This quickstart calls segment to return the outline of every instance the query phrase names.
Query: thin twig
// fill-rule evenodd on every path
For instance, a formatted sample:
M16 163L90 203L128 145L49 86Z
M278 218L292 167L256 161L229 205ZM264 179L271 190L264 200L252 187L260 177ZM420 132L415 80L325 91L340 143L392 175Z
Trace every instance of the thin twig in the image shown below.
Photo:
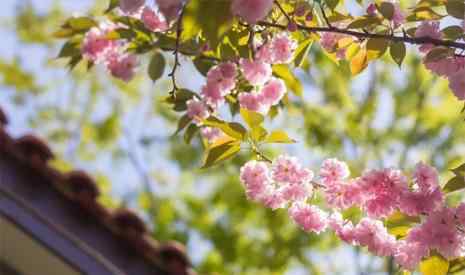
M261 160L271 163L272 163L272 160L265 155L263 154L265 153L261 152L257 146L254 141L250 140L251 149L255 155L256 154Z
M267 162L272 163L272 160L266 156L260 151L255 147L254 148L256 149L253 149L254 153L261 159Z
M181 54L186 56L195 57L206 60L208 60L216 62L220 62L221 60L221 59L216 57L203 54L201 54L194 52L187 51L182 49L183 48L178 48L178 54ZM174 52L175 50L175 48L167 47L159 47L161 50L166 51L170 51Z
M288 22L288 23L292 23L293 21L289 14L286 12L279 2L280 1L275 0L277 1L274 1L275 5L279 8L282 14L287 18Z
M333 27L330 22L323 7L322 6L321 2L320 4L319 4L322 15L325 22L330 29L334 28Z
M297 24L297 28L302 31L313 32L322 32L339 33L348 35L363 39L370 38L377 38L384 39L396 42L402 42L419 45L426 44L432 44L436 46L443 46L451 48L461 49L465 50L465 43L455 42L456 41L436 39L429 37L408 37L382 34L374 33L353 31L345 29L334 27L310 27L299 24ZM273 27L281 29L287 29L287 26L281 24L264 21L261 21L256 24L267 27Z
M180 42L183 29L182 26L184 13L185 9L185 5L184 5L179 16L177 23L175 48L173 52L174 58L174 64L172 70L169 75L171 78L173 87L170 93L171 97L175 97L175 94L178 89L178 87L176 81L176 72L178 68L178 66L180 66L179 58L180 46Z

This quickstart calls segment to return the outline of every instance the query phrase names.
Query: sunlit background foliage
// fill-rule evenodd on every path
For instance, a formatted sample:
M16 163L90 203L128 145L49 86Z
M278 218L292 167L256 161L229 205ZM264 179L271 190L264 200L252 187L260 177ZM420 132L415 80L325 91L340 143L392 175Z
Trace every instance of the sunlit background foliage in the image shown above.
M185 243L196 270L201 274L384 274L397 272L391 261L370 256L361 250L343 245L329 232L319 236L304 233L288 219L283 211L271 211L247 201L238 179L238 169L251 155L246 150L234 159L208 170L201 170L203 145L197 136L189 146L185 144L182 136L173 136L179 117L163 100L171 88L166 76L154 84L144 73L128 84L110 78L100 67L93 68L93 73L86 73L86 67L81 64L71 71L64 69L66 61L56 58L62 44L51 36L72 12L99 14L108 6L107 1L24 1L2 0L0 60L0 103L11 119L9 130L15 135L32 132L47 140L59 157L53 164L61 170L84 169L94 175L104 193L102 200L109 207L127 206L138 211L151 226L154 237L162 241L172 239ZM265 147L271 156L284 152L299 155L308 167L316 168L324 157L336 157L347 161L356 176L366 169L394 166L410 170L417 161L423 160L437 167L443 184L452 177L450 169L465 161L463 141L465 134L463 106L450 92L445 81L426 71L416 51L410 48L401 69L387 56L373 63L360 75L352 78L348 64L342 62L338 65L331 61L315 43L303 67L294 71L300 80L302 96L292 95L288 103L288 112L280 112L270 127L284 129L299 142L291 145ZM183 60L178 77L181 86L197 92L203 79L187 60ZM347 0L346 5L354 12L361 12L363 8ZM140 64L140 71L145 71L150 60L149 54ZM165 54L169 67L173 64L171 54ZM448 199L457 200L461 194L452 194ZM403 7L411 2L404 1Z

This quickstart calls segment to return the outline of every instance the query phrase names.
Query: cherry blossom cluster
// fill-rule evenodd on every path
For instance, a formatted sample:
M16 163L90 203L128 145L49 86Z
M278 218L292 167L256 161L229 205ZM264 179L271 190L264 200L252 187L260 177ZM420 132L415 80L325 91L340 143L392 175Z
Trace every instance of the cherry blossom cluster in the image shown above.
M287 207L290 218L305 231L319 234L327 229L332 229L340 239L352 245L365 247L372 253L379 256L393 256L396 262L404 268L410 270L414 270L421 260L435 251L448 260L465 256L465 202L454 208L446 206L439 183L438 174L434 168L422 163L416 165L410 185L408 178L399 170L389 168L368 171L356 178L351 178L347 164L336 159L325 159L316 178L312 171L303 167L297 158L281 155L270 164L266 162L253 160L246 163L240 170L240 179L245 189L247 198L274 210ZM409 217L418 218L419 223L412 227L404 238L398 239L389 233L383 222L391 215L399 212ZM341 211L350 207L359 207L365 214L357 224L343 218ZM326 199L327 208L332 210L331 214L311 202L314 194L319 188Z
M127 28L123 24L119 25L106 21L101 23L98 27L93 27L86 33L82 43L81 52L84 58L95 64L103 64L107 69L111 75L124 81L130 81L134 76L136 68L138 64L137 57L133 54L127 52L128 41L122 39L116 40L109 38L109 34L116 29ZM162 32L167 30L169 26L167 18L173 13L174 6L173 5L176 1L158 1L158 10L146 4L144 0L122 0L120 3L120 9L123 14L141 20L147 29L154 32ZM179 9L181 1L176 5Z
M448 55L447 57L432 61L425 60L425 65L430 71L439 76L446 77L449 81L449 86L456 97L462 100L465 100L465 56ZM442 34L439 28L441 24L437 21L423 21L418 27L415 33L415 37L428 37L436 39L443 39ZM427 44L420 46L419 50L426 55L435 48L433 44ZM465 32L465 21L463 21L463 28Z
M283 32L275 36L268 42L257 47L256 55L254 60L242 59L239 62L242 74L245 79L253 88L249 91L239 93L238 98L241 107L253 111L266 115L271 107L279 104L286 92L286 87L283 80L272 76L272 64L287 64L292 61L297 45L296 41L290 38L289 34Z
M263 114L267 114L271 107L279 104L286 92L286 86L283 80L272 76L272 64L282 64L291 62L296 48L296 43L286 32L275 35L268 43L263 43L257 48L256 57L255 59L240 58L237 63L231 62L224 62L212 67L208 72L206 78L206 82L201 89L200 95L191 99L186 102L187 108L187 114L196 125L201 126L203 120L207 119L211 114L217 113L220 107L224 105L226 101L226 97L234 92L237 96L241 108L247 109L253 111ZM201 132L210 142L221 136L219 131L214 129L208 129ZM242 83L247 82L240 87L237 83Z
M195 97L186 102L187 108L187 114L197 126L201 126L203 121L219 110L218 109L225 103L225 97L231 93L236 88L236 79L238 74L237 65L232 62L224 62L213 67L208 71L205 84L201 89L201 93ZM202 136L209 141L213 142L223 135L220 129L208 127L203 127L201 131Z

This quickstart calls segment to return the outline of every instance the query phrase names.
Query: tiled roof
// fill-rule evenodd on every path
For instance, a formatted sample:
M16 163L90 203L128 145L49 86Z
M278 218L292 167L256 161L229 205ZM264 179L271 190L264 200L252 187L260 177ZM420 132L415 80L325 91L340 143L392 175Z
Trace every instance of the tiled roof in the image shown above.
M9 135L5 128L9 120L0 107L0 156L3 155L27 168L32 170L44 178L47 185L57 191L69 203L77 206L84 216L91 217L92 221L110 231L115 238L127 244L134 253L159 270L165 270L167 274L180 275L194 274L183 245L173 241L161 243L154 239L149 232L145 223L134 213L128 209L110 210L98 202L99 190L93 179L86 173L82 171L74 171L67 173L62 173L48 165L48 161L54 158L54 154L45 142L32 135L26 135L19 138L14 138ZM34 180L30 179L29 184L34 185ZM36 196L41 196L40 192ZM47 217L46 213L42 214Z

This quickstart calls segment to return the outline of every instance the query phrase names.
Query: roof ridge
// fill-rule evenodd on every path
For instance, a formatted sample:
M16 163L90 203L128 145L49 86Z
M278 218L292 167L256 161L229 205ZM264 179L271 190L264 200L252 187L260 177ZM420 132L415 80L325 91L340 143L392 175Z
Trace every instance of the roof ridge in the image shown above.
M63 173L50 166L48 162L54 158L54 154L46 143L34 135L25 135L16 139L10 136L5 128L8 123L8 119L0 106L0 151L7 154L21 163L26 165L47 179L56 190L69 201L76 203L88 214L92 216L102 225L112 232L116 237L121 239L130 245L136 253L155 265L167 270L170 274L181 275L196 274L191 268L191 264L186 254L185 246L175 241L171 241L161 244L150 235L146 225L135 212L129 209L121 208L114 210L110 210L97 201L100 191L93 178L83 171L79 170Z

